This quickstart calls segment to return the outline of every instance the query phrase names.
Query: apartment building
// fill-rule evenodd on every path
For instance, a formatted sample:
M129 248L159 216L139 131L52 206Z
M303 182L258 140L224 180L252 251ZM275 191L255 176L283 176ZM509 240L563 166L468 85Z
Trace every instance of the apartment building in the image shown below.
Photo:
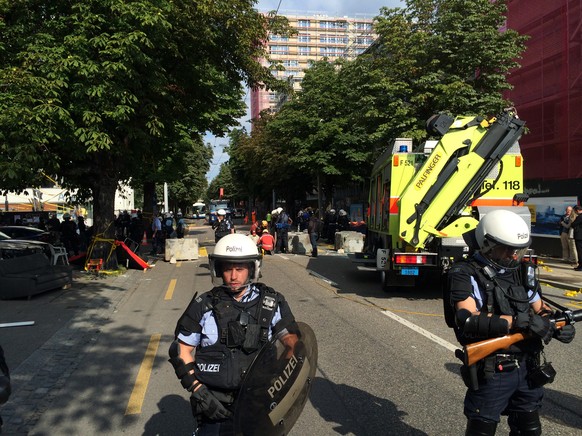
M372 25L373 20L372 16L357 15L353 17L331 17L324 14L282 14L288 19L291 26L297 30L297 34L290 37L273 34L269 35L268 50L273 61L281 61L284 71L271 70L275 76L291 82L295 90L299 90L306 71L314 61L326 58L331 61L341 58L351 59L362 53L374 40L376 36L373 32ZM269 90L259 89L251 92L251 119L257 118L260 112L266 109L277 111L286 100L286 96ZM263 64L267 66L267 60L262 60Z

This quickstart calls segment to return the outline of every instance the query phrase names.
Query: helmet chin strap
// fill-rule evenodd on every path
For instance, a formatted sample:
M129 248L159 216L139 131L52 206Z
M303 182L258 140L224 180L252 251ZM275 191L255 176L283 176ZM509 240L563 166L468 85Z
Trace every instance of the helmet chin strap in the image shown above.
M229 286L225 284L222 285L227 291L237 296L241 294L243 292L250 286L251 282L250 281L242 285L235 289L234 289Z

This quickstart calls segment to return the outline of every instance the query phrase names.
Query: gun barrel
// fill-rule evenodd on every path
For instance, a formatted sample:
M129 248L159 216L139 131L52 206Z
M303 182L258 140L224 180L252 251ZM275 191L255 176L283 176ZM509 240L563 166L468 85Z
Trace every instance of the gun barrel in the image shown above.
M582 321L582 308L581 310L571 311L567 311L563 312L561 316L555 319L556 323L561 322L565 324L573 324L573 323Z

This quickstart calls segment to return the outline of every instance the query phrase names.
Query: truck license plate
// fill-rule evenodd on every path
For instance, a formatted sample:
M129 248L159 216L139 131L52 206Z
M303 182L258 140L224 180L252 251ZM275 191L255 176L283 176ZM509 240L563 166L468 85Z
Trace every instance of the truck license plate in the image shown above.
M418 276L419 274L419 270L417 267L414 267L410 268L402 268L401 271L401 275Z

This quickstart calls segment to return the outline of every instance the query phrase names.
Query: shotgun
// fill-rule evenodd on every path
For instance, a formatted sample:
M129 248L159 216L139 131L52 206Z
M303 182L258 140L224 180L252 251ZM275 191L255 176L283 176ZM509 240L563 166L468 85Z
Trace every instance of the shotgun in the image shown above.
M497 351L505 349L511 345L523 340L529 336L530 332L518 332L501 337L493 338L470 344L464 346L464 362L467 366L471 366L480 360ZM582 309L574 311L569 310L562 312L562 316L552 319L556 327L560 328L565 325L572 324L576 322L582 321Z

